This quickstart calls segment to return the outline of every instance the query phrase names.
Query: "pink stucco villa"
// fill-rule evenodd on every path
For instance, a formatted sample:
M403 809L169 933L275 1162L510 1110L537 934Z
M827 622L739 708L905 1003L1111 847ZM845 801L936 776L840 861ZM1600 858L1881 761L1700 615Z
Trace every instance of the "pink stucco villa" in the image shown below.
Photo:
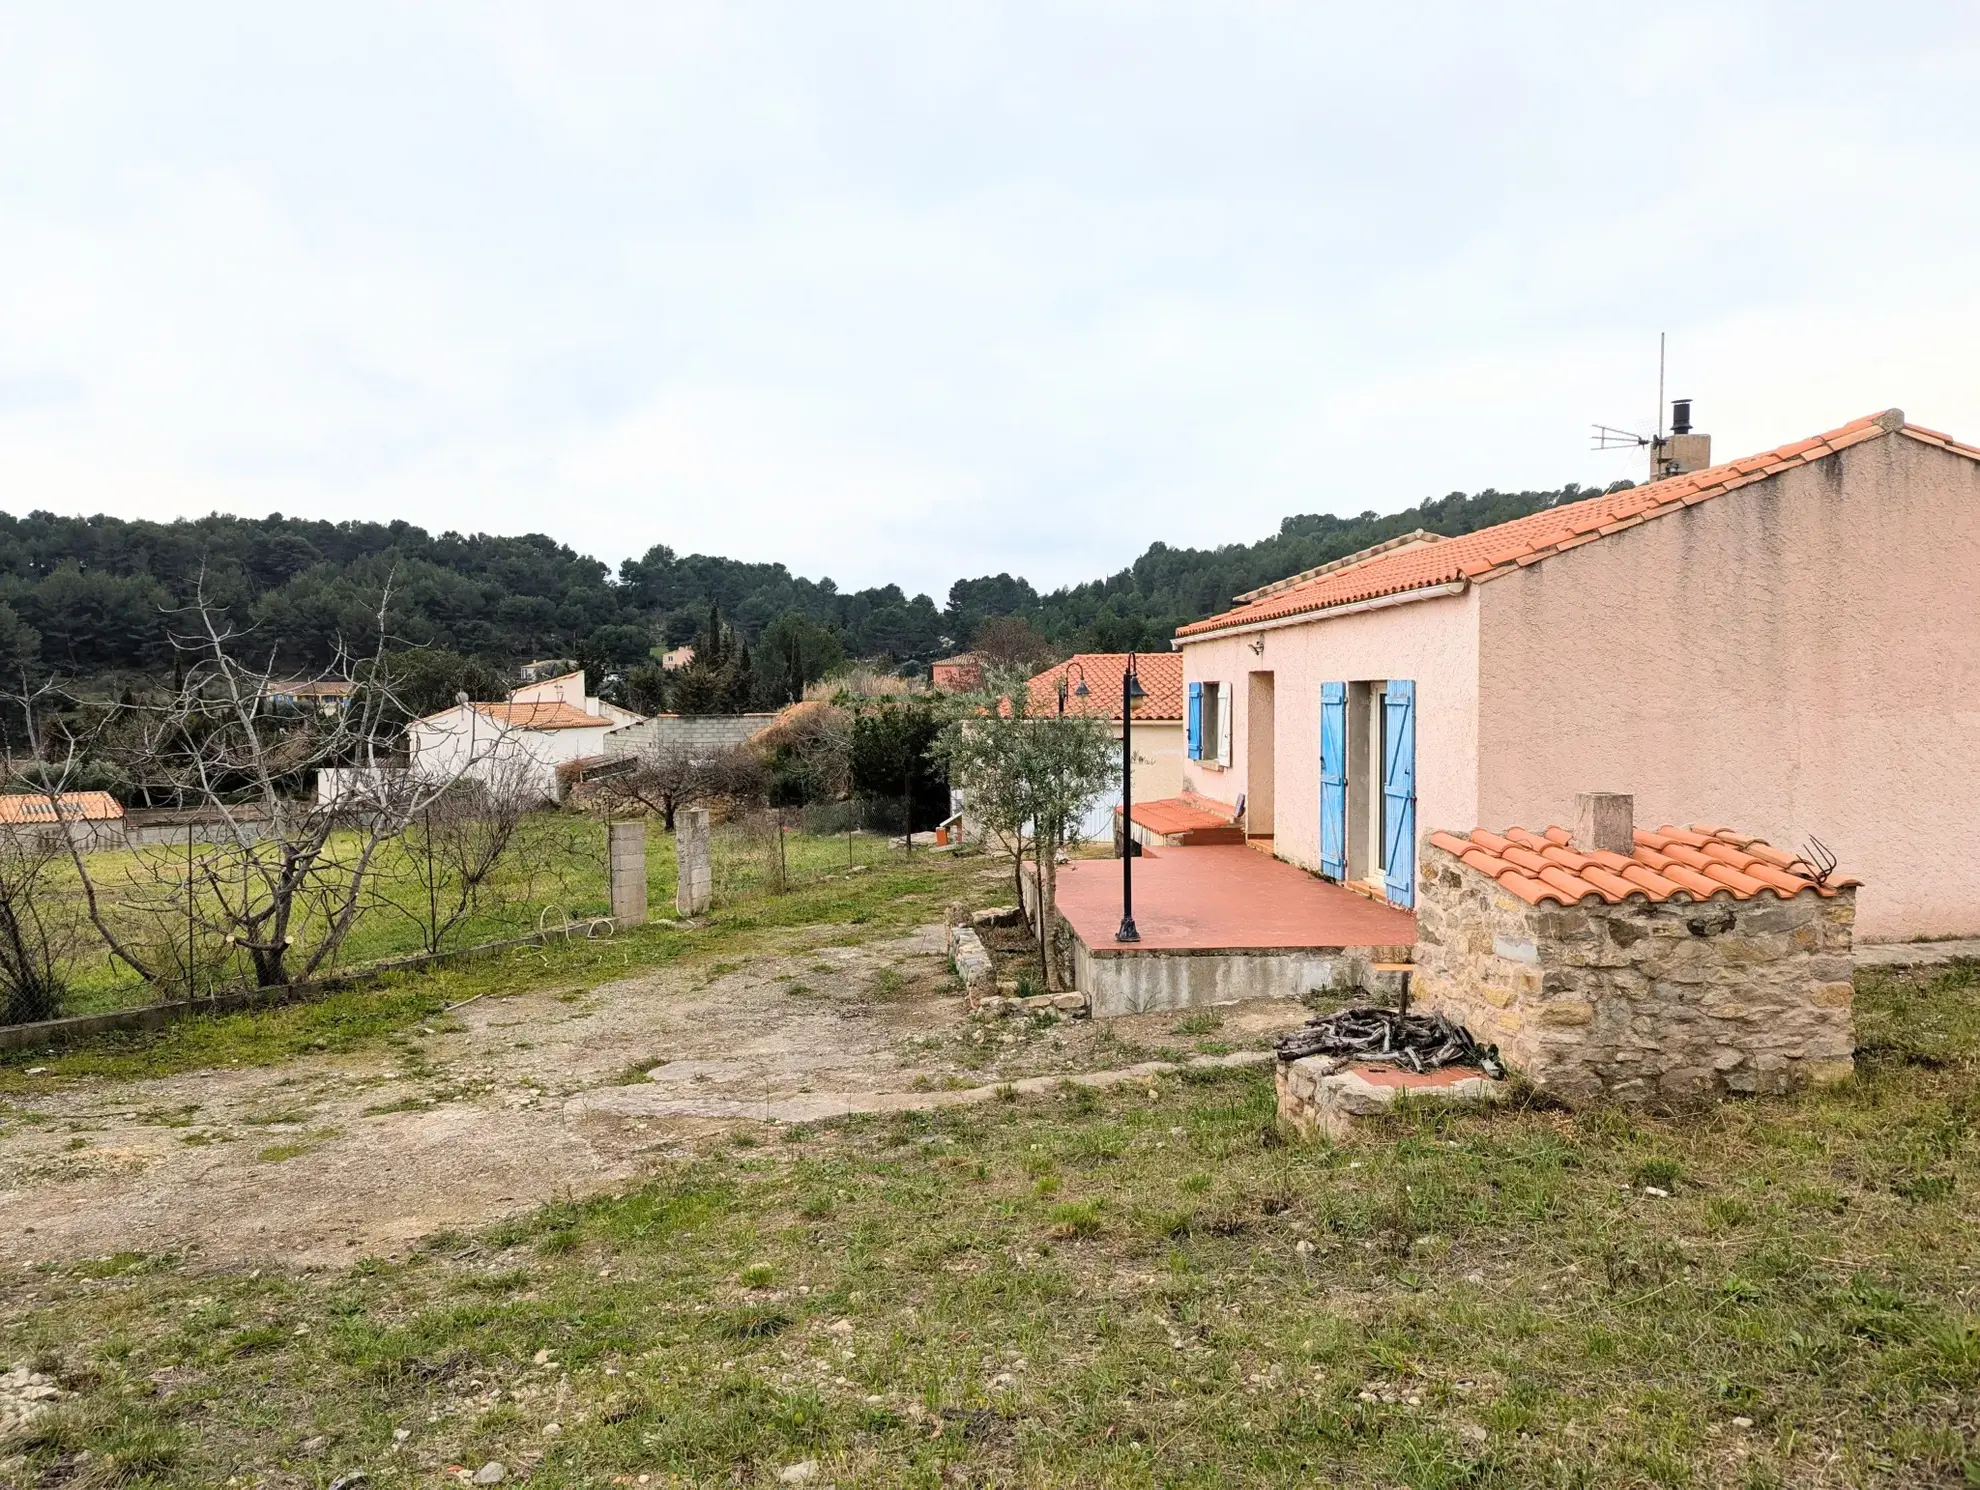
M1792 850L1818 838L1860 879L1858 938L1885 939L1980 933L1980 859L1942 850L1980 835L1980 449L1914 425L1893 409L1779 449L1561 507L1453 539L1421 532L1242 597L1236 608L1180 630L1189 715L1185 786L1243 809L1247 833L1284 860L1410 905L1419 838L1429 831L1572 822L1577 791L1632 792L1638 823L1728 822Z

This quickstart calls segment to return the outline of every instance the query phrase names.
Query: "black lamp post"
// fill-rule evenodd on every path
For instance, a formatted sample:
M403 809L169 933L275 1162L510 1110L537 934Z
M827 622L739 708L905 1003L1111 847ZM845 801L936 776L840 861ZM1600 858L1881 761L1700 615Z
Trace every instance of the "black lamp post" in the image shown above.
M1084 678L1083 667L1077 662L1071 662L1061 672L1057 686L1057 709L1060 716L1064 715L1068 699L1068 684L1070 675L1076 671L1079 675L1077 687L1072 690L1072 696L1083 698L1089 696L1090 691Z
M1131 725L1134 709L1146 695L1138 678L1135 653L1128 653L1122 684L1122 755L1123 789L1122 809L1123 915L1116 937L1117 942L1138 942L1140 938L1132 913L1132 865L1136 846L1132 831L1132 746Z

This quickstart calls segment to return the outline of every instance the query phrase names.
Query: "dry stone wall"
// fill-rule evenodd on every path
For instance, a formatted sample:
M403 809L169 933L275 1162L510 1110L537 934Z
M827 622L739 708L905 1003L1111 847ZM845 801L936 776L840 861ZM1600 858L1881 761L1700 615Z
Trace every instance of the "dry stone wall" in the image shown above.
M1853 1069L1851 946L1855 907L1853 886L1826 898L1811 890L1792 897L1685 899L1531 905L1427 840L1420 860L1414 1000L1462 1023L1535 1084L1569 1099L1605 1096L1634 1104L1782 1090L1843 1077Z

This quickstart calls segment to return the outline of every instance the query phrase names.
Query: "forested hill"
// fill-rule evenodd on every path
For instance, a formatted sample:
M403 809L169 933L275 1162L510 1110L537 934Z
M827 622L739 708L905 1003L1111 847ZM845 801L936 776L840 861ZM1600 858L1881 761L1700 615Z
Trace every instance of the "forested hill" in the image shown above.
M844 655L915 663L967 645L990 617L1019 616L1061 651L1163 647L1176 626L1222 609L1235 594L1421 526L1451 536L1591 494L1573 485L1556 492L1453 494L1389 516L1289 516L1271 538L1205 550L1153 545L1130 567L1111 577L1040 596L1028 582L1005 575L956 581L943 605L893 586L842 592L830 580L795 577L785 567L653 549L617 572L545 536L432 535L412 525L215 516L169 523L37 513L0 517L0 666L83 678L170 668L172 616L202 591L284 666L304 671L327 663L340 639L362 648L373 643L379 595L391 587L388 629L396 644L445 648L505 670L534 657L577 657L602 668L632 669L657 648L689 641L705 628L712 602L744 643L828 633Z

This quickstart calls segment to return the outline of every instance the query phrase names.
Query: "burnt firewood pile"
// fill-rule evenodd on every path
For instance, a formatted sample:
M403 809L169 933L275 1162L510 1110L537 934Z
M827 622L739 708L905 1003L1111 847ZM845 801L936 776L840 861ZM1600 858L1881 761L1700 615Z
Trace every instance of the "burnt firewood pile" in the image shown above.
M1305 1026L1277 1040L1278 1059L1287 1062L1314 1055L1328 1055L1364 1063L1390 1063L1419 1074L1450 1066L1475 1067L1492 1079L1502 1079L1506 1073L1496 1046L1480 1046L1467 1029L1437 1014L1421 1015L1362 1006L1311 1017Z

